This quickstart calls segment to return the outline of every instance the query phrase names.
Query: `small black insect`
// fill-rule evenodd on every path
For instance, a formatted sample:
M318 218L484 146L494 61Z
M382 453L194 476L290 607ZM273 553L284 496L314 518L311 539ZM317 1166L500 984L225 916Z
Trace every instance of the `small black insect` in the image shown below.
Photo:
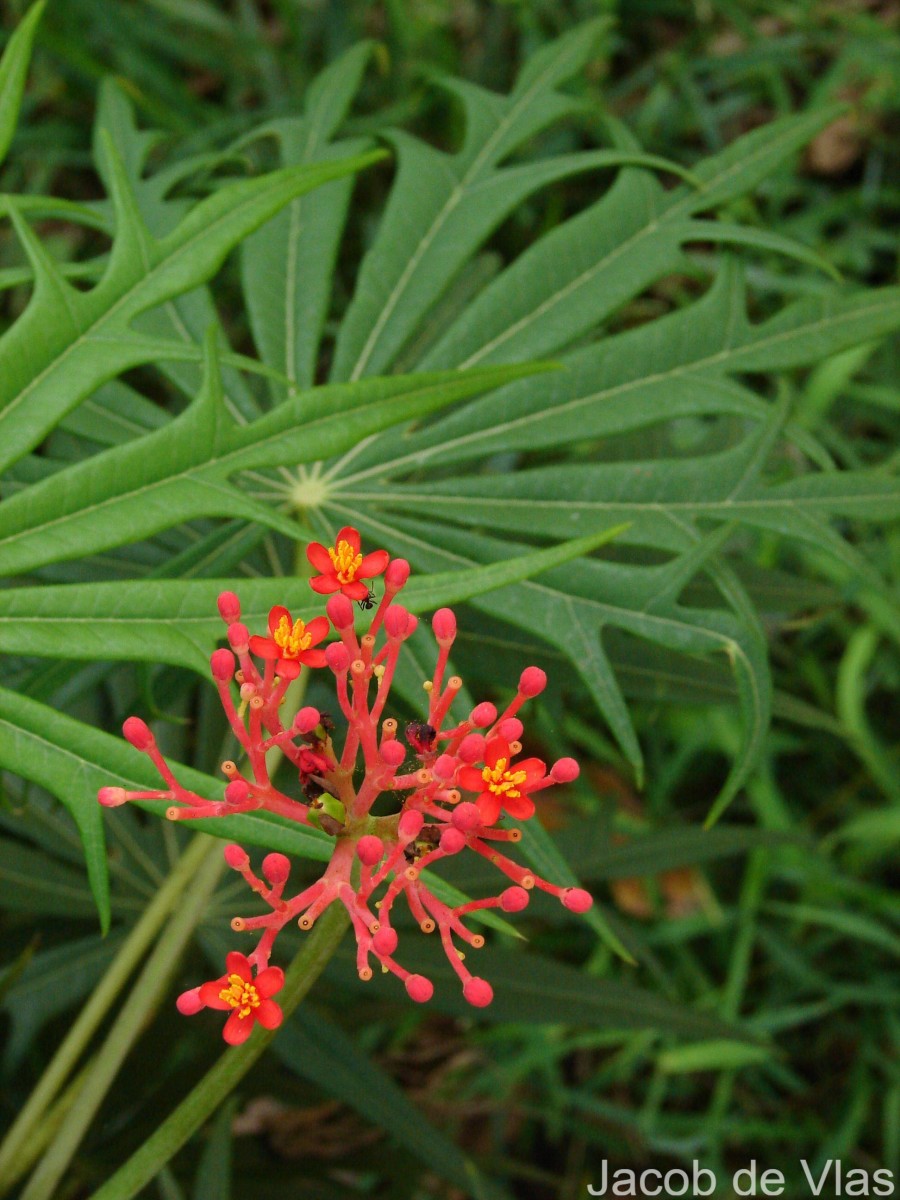
M375 607L376 596L375 592L369 589L367 596L357 602L360 609L366 611L368 611Z

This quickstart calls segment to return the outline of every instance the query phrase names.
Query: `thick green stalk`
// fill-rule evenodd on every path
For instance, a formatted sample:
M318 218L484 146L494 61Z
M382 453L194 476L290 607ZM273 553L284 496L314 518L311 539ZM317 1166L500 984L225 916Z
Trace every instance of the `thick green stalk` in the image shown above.
M185 947L202 917L224 869L220 842L200 834L203 838L201 859L190 880L190 889L154 948L96 1058L83 1086L76 1107L49 1148L22 1194L21 1200L50 1200L121 1065L162 995Z
M220 1059L138 1151L92 1196L91 1200L131 1200L162 1168L216 1109L261 1056L277 1033L258 1026L246 1043L239 1047L226 1049ZM350 921L343 906L335 904L330 907L317 922L304 946L287 971L285 986L277 997L287 1017L296 1009L335 952Z
M215 840L205 834L198 834L188 846L165 882L123 944L98 985L81 1011L0 1147L0 1195L4 1195L12 1184L8 1177L10 1165L18 1158L23 1147L30 1142L46 1111L64 1085L75 1065L105 1016L173 910L185 889L191 885L203 861L214 851Z

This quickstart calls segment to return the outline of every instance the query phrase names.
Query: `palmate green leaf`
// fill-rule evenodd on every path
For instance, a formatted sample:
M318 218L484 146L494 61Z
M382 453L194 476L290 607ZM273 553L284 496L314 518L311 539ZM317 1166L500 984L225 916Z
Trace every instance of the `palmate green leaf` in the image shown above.
M607 624L687 654L718 653L724 655L733 671L744 721L742 746L714 807L717 817L742 786L760 749L769 717L771 690L764 642L755 629L749 629L726 612L688 609L675 603L678 595L719 543L706 541L663 566L635 569L592 559L579 561L577 569L560 567L533 581L475 598L472 604L565 650L638 775L642 768L641 750L622 693L602 645L601 632ZM372 513L334 504L327 511L334 524L353 523L375 540L387 542L423 569L438 570L456 564L461 567L510 552L510 544L391 514L376 520Z
M217 594L235 585L229 580L145 579L125 582L26 587L0 591L0 652L88 660L117 660L163 662L189 667L207 675L209 654L224 637L224 627L216 609ZM412 577L403 594L403 604L414 612L425 612L525 580L534 573L560 565L595 549L621 533L621 527L502 561L422 578ZM239 587L243 621L251 628L265 629L269 609L277 604L288 604L296 615L308 620L323 611L323 600L311 594L304 580L256 579L242 581Z
M523 70L511 95L506 98L458 80L444 80L465 105L467 124L465 143L456 155L446 155L401 132L392 135L398 159L398 175L376 241L363 262L354 299L338 334L332 379L354 379L384 370L471 253L513 207L543 183L579 169L580 156L571 156L557 174L545 163L498 170L499 164L524 141L577 108L577 103L557 89L583 66L610 25L604 17L578 27L533 57Z
M99 787L110 785L136 790L160 787L160 779L151 764L122 739L103 732L43 704L0 687L0 767L35 782L58 797L72 815L82 839L90 883L104 930L109 924L109 886L101 808L96 800ZM333 841L317 831L268 814L254 813L231 817L198 819L192 826L223 838L320 861L329 860ZM176 775L184 785L209 798L221 798L225 783L192 769L172 763ZM160 815L162 802L140 802L141 806Z
M0 164L4 160L15 132L36 30L46 5L46 0L37 0L9 39L0 62Z
M176 523L202 516L244 517L294 537L301 531L292 518L252 498L229 481L236 472L301 463L338 453L371 434L539 369L540 365L501 367L468 373L450 372L369 381L306 391L250 424L239 426L225 413L215 342L209 336L206 348L206 381L196 400L181 416L155 432L66 468L6 501L0 513L0 561L6 574L18 574L51 563L72 559L145 538Z
M244 242L241 253L242 284L252 333L261 358L302 389L313 386L320 342L330 300L332 277L349 206L353 179L337 180L294 201ZM297 166L360 152L366 143L356 140L334 144L331 140L348 112L374 44L357 44L317 76L307 91L304 117L276 120L260 127L238 145L266 137L276 140L282 166Z
M710 222L693 222L694 214L708 211L753 189L782 162L803 147L836 113L830 108L789 117L740 137L720 154L703 161L695 169L701 188L681 187L667 193L647 172L623 171L609 192L591 207L552 230L505 270L451 327L423 361L432 364L470 364L483 361L505 361L565 347L662 276L681 268L681 245L699 237ZM636 148L634 136L617 122L608 121L615 141L621 147Z
M368 166L382 155L377 153L347 160L273 172L258 179L235 182L196 204L173 231L160 239L152 235L139 211L123 165L108 134L104 140L116 217L116 233L106 273L96 287L81 293L67 282L14 205L9 212L35 275L35 289L26 311L0 339L0 358L5 364L0 390L0 471L6 468L38 443L57 421L102 383L132 366L172 355L172 348L159 338L136 336L131 325L141 314L206 281L217 271L229 250L292 199L321 184Z
M397 472L418 470L435 460L445 465L517 450L551 449L632 432L684 416L731 415L759 420L771 414L771 405L731 377L735 375L809 365L838 350L890 333L900 327L900 288L885 288L847 295L840 291L791 304L777 316L757 325L748 321L743 277L734 263L726 261L709 291L698 301L670 315L562 357L564 369L552 377L510 386L484 403L472 403L400 443L378 438L332 468L327 477L329 489L338 496L367 494L358 486L366 479L384 480ZM788 426L788 434L804 451L815 452L803 430Z

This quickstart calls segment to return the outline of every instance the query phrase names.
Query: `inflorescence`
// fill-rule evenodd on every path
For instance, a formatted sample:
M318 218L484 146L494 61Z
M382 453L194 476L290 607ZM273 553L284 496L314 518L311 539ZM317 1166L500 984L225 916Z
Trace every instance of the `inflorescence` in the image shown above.
M152 760L167 786L162 790L99 789L99 803L112 808L131 800L164 800L169 820L216 817L262 809L322 830L334 838L333 854L320 880L286 898L291 863L281 852L264 856L259 877L240 845L226 845L225 860L270 908L264 915L234 918L233 931L261 934L251 954L229 953L224 975L181 994L179 1011L189 1015L208 1007L229 1012L223 1035L231 1045L245 1041L256 1022L275 1029L283 1014L273 995L284 985L283 971L268 964L278 932L292 920L307 931L335 900L345 905L357 940L357 971L363 981L372 978L372 960L401 979L413 1001L428 1002L434 987L426 977L408 972L395 958L398 942L393 909L401 895L423 933L437 932L467 1000L480 1008L494 998L490 983L470 973L454 940L478 949L485 941L463 922L470 913L496 907L509 914L524 909L535 886L555 896L572 912L585 913L593 901L583 889L555 886L500 852L501 845L520 841L521 831L500 825L504 812L521 821L533 816L537 791L576 779L579 769L573 758L561 758L548 769L537 757L522 758L520 708L545 688L546 674L534 665L522 671L514 698L501 713L491 702L478 703L464 720L450 718L451 705L463 685L459 676L445 677L456 632L456 617L448 607L435 612L431 623L438 650L433 677L424 684L429 699L427 719L407 725L401 740L396 719L383 715L401 650L417 626L417 618L395 600L409 578L410 564L381 550L362 556L358 531L341 529L332 548L312 543L306 553L317 574L309 581L314 592L328 595L326 614L305 623L280 605L269 612L268 636L253 636L242 622L238 596L226 591L217 599L230 647L211 654L211 670L226 715L247 763L243 770L232 760L221 764L228 781L222 801L211 801L181 786L166 763L147 724L135 716L124 721L123 736ZM422 871L467 849L489 860L511 883L496 895L451 907L434 895ZM335 677L338 704L347 724L342 747L336 746L332 718L309 705L300 709L287 729L278 715L289 685L303 668L329 668ZM303 799L284 793L272 783L265 755L276 747L294 765ZM370 815L376 801L384 792L400 799L400 811L388 816ZM366 634L357 637L353 602L373 614ZM384 593L377 606L367 580L384 576ZM337 637L322 648L333 627Z

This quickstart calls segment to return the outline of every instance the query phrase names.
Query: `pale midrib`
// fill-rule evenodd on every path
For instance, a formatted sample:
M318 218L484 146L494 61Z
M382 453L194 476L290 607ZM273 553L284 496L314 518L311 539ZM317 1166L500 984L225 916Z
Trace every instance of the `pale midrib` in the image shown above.
M654 614L641 613L580 596L576 598L530 580L516 585L548 596L552 602L558 603L562 600L574 610L575 604L587 606L596 610L623 628L634 627L635 620L653 625L669 626L677 630L687 629L706 638L712 643L710 649L723 650L741 659L744 664L754 698L753 710L755 717L752 727L753 735L748 745L752 747L765 723L761 720L762 704L754 670L741 644L733 638L714 630ZM421 546L426 552L434 548L406 531L399 531L401 536ZM442 548L441 553L462 564L473 566L471 560ZM367 520L388 534L396 531L391 526L367 516ZM330 506L353 517L356 513L349 506L336 503ZM623 615L627 620L621 621Z
M362 349L350 376L350 381L356 381L362 375L386 324L396 307L408 282L422 258L454 210L460 202L464 191L475 178L497 143L537 91L543 89L545 79L554 72L555 68L549 68L537 77L532 85L499 121L495 129L473 161L469 168L451 192L446 203L436 216L411 257L381 311Z
M255 455L268 445L281 442L286 434L283 430L257 441L250 442L216 458L210 458L183 471L163 478L127 492L121 492L90 505L0 538L0 546L44 533L53 527L97 513L107 506L143 497L160 488L191 479L232 498L237 493L242 500L249 500L242 492L216 479L200 478L205 472L224 471L228 474L243 469L239 465L228 467L229 461L251 452ZM387 397L374 403L387 403L392 400L422 398L435 389L433 385L420 392L403 393L400 397ZM306 429L311 435L339 418L332 414L310 424ZM338 416L347 420L362 407L368 411L370 406L365 404ZM33 489L17 494L34 502ZM48 483L59 480L61 472L49 478ZM174 424L166 427L166 433L172 430Z
M175 246L173 250L161 258L150 273L144 275L132 285L103 314L84 330L80 336L58 355L14 397L0 411L0 425L6 417L29 397L32 391L39 387L46 377L64 365L67 359L107 325L150 281L176 257L188 253L196 242L207 237L223 223L232 219L237 212L257 203L260 193L255 195L239 207L226 212L211 224L201 229L187 241ZM204 281L200 280L190 283L183 291L187 291ZM165 242L156 242L157 248ZM167 296L160 303L172 298Z
M685 214L689 216L702 198L703 193L692 192L674 204L658 217L617 247L606 256L560 290L544 300L540 305L497 336L460 364L461 368L473 366L489 353L542 316L612 264L621 255L639 244L646 237L650 236ZM719 187L738 171L746 168L747 162L738 160L706 185L708 190ZM766 157L771 151L773 143L761 149L751 161ZM792 140L793 135L782 140Z
M847 320L848 316L857 321L880 312L885 305L878 303L850 314L838 313L811 324L804 325L735 347L728 346L713 355L651 375L641 377L583 396L577 397L551 409L545 409L505 421L500 425L474 431L372 467L356 474L344 477L341 483L348 484L388 470L395 470L407 463L420 465L431 458L481 440L485 440L550 419L554 419L585 406L626 394L631 391L683 376L688 377L727 363L728 359L749 352L754 355L782 342L816 334ZM732 369L741 369L737 363Z

